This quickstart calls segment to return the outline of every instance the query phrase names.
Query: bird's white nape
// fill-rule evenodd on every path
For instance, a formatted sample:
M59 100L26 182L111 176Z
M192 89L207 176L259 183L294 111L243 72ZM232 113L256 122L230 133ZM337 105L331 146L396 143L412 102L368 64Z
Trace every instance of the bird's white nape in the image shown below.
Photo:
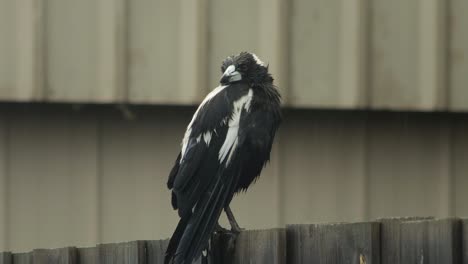
M265 66L265 63L261 60L259 58L256 54L252 53L251 53L257 64L261 66Z

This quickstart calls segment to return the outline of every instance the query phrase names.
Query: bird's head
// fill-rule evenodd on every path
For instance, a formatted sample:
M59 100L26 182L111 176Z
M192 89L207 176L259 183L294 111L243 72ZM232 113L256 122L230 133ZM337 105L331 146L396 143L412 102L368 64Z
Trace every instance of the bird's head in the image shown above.
M240 54L227 57L223 62L221 67L222 75L220 82L223 85L227 85L233 83L240 82L244 82L248 84L253 87L256 86L261 86L264 84L270 84L273 82L273 78L271 76L268 72L268 66L263 63L255 54L247 52L241 52Z

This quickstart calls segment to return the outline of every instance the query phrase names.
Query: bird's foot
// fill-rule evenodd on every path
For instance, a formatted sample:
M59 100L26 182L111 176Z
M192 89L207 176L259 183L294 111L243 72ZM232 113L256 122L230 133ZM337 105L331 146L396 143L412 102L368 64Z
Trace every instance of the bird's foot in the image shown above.
M231 226L231 232L235 234L238 234L244 230L242 227L241 229L235 218L229 206L226 206L225 209L226 214L228 219Z
M220 225L221 224L217 223L214 230L215 233L224 233L228 232L228 230Z
M244 228L239 227L239 226L235 221L234 225L232 222L231 225L231 232L235 234L238 234L245 230Z

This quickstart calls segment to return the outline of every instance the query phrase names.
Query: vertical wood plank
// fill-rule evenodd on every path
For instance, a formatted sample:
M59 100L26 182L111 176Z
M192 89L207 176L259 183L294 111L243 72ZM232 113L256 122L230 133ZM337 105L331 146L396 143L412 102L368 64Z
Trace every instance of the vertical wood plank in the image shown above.
M12 254L9 252L1 252L0 255L0 264L10 264L14 263L12 261Z
M84 248L78 248L77 251L77 255L78 263L81 264L100 264L99 257L99 249L96 245L96 247Z
M367 25L369 13L368 6L368 0L341 0L341 5L340 10L341 18L338 53L339 67L337 75L339 80L338 87L338 98L335 99L335 107L358 108L367 106L367 100L368 94L366 77L367 61L366 55L368 51Z
M233 264L254 263L261 263L265 264L269 263L274 264L286 264L286 229L272 229L270 230L262 230L243 232L240 234L236 241L236 246Z
M443 0L419 0L419 45L419 74L418 93L420 97L418 105L418 110L424 110L445 109L447 106L447 99L449 95L449 90L447 81L447 70L446 66L447 54L447 27L446 23L447 17L447 1Z
M156 264L163 264L164 262L164 258L167 246L169 242L169 240L152 240L150 241L146 241L147 257L147 263Z
M36 264L78 264L77 259L76 248L61 248L59 249L37 249L32 252L33 258L33 263Z
M401 259L400 263L422 263L435 264L440 263L455 264L461 262L461 222L457 219L443 219L441 220L428 220L403 222L401 226Z
M7 117L4 113L0 113L0 252L3 251L9 250L8 245L8 239L7 235L8 225L8 192L9 194L8 185L8 127Z
M33 253L31 252L29 253L17 253L13 254L13 258L12 256L13 262L15 264L33 264Z
M131 242L115 244L105 244L99 245L99 263L106 264L124 264L128 263L137 264L146 264L147 262L146 260L145 243L144 241L133 241Z
M354 263L360 264L365 263L369 264L374 263L380 263L380 225L376 222L368 222L364 223L340 224L293 225L287 226L287 248L288 258L287 263Z
M212 263L241 264L245 263L276 264L286 264L286 229L270 229L268 230L260 230L246 231L241 233L237 236L229 233L225 233L215 234L211 244L214 249Z
M402 243L404 243L401 238L402 237L401 226L402 222L410 221L427 220L434 219L431 217L424 218L418 217L409 217L405 218L396 218L378 219L381 224L381 231L380 235L381 239L381 264L397 264L401 263L402 259L401 254L401 250L403 247Z
M464 218L466 219L462 219L462 231L461 236L462 234L462 246L463 246L461 250L462 250L462 263L464 264L468 264L468 219Z
M466 16L468 9L468 2L464 0L452 0L448 2L449 9L448 14L449 21L448 25L449 37L449 54L448 67L450 71L449 76L450 90L450 109L457 111L468 111L468 89L466 88L468 83L468 57L468 34L466 34L466 29L468 26L468 16Z

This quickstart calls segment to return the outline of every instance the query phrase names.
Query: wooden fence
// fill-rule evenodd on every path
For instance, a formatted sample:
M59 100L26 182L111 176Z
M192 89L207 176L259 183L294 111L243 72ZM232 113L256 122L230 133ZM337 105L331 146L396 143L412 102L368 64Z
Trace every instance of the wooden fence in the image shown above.
M285 228L242 232L236 239L231 234L221 234L213 236L211 257L211 263L235 264L248 263L265 263L269 264L282 263L336 263L365 264L378 263L387 264L410 263L439 263L448 264L459 263L468 264L468 219L451 218L445 219L421 218L396 218L394 219L382 219L370 222L302 225L290 225ZM167 240L156 241L137 241L114 244L104 244L91 248L78 248L72 247L48 250L44 249L38 249L28 253L0 253L0 264L40 264L44 263L63 264L127 263L131 264L162 263Z

